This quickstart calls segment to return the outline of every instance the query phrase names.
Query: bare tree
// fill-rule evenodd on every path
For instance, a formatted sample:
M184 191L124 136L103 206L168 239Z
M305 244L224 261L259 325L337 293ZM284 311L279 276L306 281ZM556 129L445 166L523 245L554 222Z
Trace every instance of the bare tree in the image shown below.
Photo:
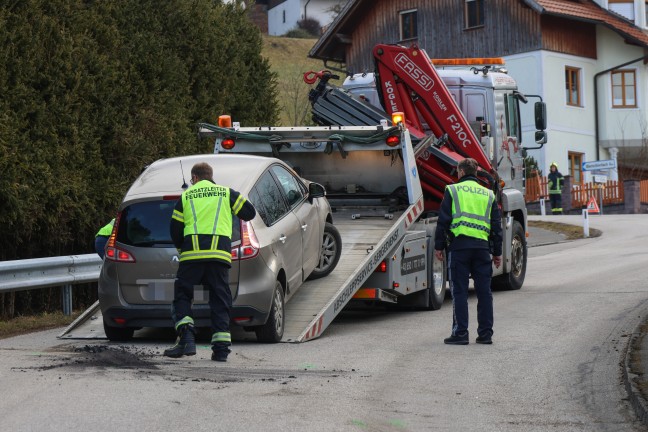
M279 86L280 91L279 94L281 109L281 116L282 124L285 120L291 126L308 126L313 125L310 115L310 103L307 97L311 87L303 81L303 74L309 67L303 64L299 64L292 67L286 77L280 81Z

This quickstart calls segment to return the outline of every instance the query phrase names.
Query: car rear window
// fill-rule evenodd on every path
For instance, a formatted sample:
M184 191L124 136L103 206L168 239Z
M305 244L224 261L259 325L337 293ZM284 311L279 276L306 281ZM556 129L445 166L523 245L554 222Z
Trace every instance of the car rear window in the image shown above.
M156 200L152 201L140 202L131 205L122 210L117 239L121 243L133 246L142 247L168 247L173 245L170 233L170 221L176 202L175 200ZM240 220L235 216L233 216L232 225L232 241L240 240Z

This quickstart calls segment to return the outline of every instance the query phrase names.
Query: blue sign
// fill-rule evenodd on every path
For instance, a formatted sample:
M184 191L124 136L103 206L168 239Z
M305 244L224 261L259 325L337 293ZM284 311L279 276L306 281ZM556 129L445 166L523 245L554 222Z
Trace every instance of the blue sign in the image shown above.
M582 162L582 171L601 170L607 170L616 168L616 160L597 160L599 161Z

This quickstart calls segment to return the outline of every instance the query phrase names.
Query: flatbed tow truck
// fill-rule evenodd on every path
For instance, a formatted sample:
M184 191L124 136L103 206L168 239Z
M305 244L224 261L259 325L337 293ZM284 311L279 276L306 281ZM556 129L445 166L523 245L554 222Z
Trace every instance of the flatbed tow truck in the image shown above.
M524 281L527 254L526 237L527 222L524 198L524 175L518 101L527 102L510 76L485 67L449 73L442 79L425 52L414 46L380 45L373 49L377 64L374 89L385 111L366 102L366 97L328 85L329 71L314 74L320 81L311 94L314 120L321 126L307 127L240 127L224 115L218 125L200 124L198 135L215 139L215 153L238 152L276 157L286 161L300 176L324 185L334 213L334 222L342 238L342 254L337 268L325 278L305 282L286 304L283 342L303 342L319 337L349 301L393 303L401 306L435 310L443 305L446 287L446 263L436 260L433 252L436 215L446 185L456 182L456 164L465 157L476 158L481 168L479 176L484 184L495 192L503 217L503 265L494 271L494 285L507 289L519 289ZM92 307L58 337L78 337L97 315ZM536 102L536 143L546 142L544 104ZM370 89L361 87L360 92L367 93Z

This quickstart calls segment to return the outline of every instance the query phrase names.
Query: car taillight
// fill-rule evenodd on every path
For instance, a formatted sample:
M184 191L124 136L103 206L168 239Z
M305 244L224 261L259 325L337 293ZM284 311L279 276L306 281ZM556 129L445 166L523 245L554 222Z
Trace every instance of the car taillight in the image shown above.
M119 212L116 217L112 232L106 245L105 258L106 259L117 262L128 262L132 263L136 262L135 258L128 252L124 250L119 248L115 245L116 241L116 237L118 230L121 217L121 212Z
M114 247L107 247L106 249L105 258L112 261L119 262L128 262L132 263L136 262L136 261L133 255L127 251L113 246Z
M232 260L242 260L252 258L258 255L260 245L250 222L241 221L241 241L240 245L232 249L231 253L232 257Z

